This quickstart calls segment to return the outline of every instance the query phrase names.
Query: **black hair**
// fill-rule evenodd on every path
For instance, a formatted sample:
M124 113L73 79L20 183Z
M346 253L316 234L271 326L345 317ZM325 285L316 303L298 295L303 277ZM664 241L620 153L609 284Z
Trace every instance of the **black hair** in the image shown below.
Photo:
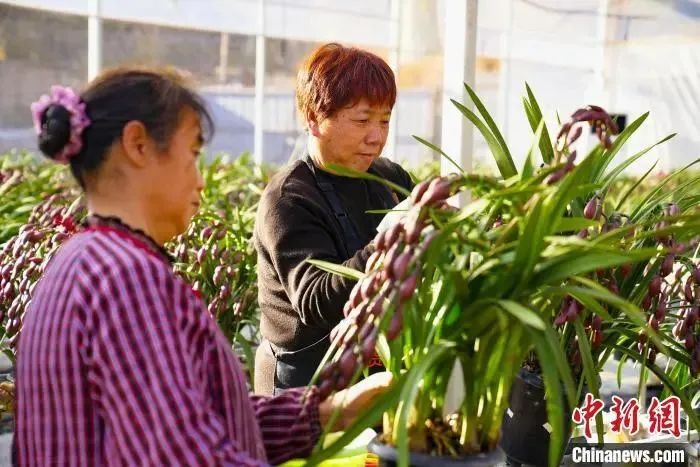
M97 170L104 161L108 150L121 135L124 127L129 121L139 121L144 125L149 135L163 151L167 149L180 120L181 110L189 108L198 114L206 137L210 138L213 132L213 121L202 97L188 85L182 75L174 71L127 67L121 67L104 72L89 84L81 94L81 99L86 105L86 113L91 122L82 134L82 150L69 160L72 173L84 189L86 175ZM41 132L38 138L39 148L43 154L54 159L68 143L70 138L70 113L63 105L53 104L48 107L42 116Z

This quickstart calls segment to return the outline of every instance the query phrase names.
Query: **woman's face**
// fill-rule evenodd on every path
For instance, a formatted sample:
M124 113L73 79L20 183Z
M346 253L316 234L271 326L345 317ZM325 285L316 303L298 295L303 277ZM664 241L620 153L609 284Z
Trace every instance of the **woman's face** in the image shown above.
M390 106L371 105L365 98L354 105L340 110L330 117L324 119L316 124L310 123L311 132L318 142L321 161L323 165L334 164L353 169L362 172L366 172L374 160L379 157L387 140L391 110Z
M187 108L182 111L178 126L171 139L168 149L156 158L157 162L149 195L152 217L158 223L157 230L165 237L172 238L186 231L190 221L199 208L201 193L204 187L204 183L198 167L198 158L203 142L200 118L193 110Z

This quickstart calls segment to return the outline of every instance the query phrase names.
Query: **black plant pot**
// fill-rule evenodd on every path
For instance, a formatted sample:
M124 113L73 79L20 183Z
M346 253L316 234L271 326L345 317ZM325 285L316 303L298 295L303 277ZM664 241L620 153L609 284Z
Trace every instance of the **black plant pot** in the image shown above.
M504 460L503 452L497 447L495 450L488 453L483 453L476 455L459 458L447 457L443 456L439 457L420 453L410 453L409 458L409 467L461 467L465 466L474 467L489 467L502 464ZM368 445L368 451L378 456L379 460L379 467L396 467L398 455L394 447L382 443L376 438Z
M548 465L550 438L548 419L546 407L544 382L540 376L522 367L512 386L509 402L509 409L504 416L501 432L500 446L511 464L526 464L540 466ZM564 422L565 432L564 445L568 444L571 427L571 409L564 409Z

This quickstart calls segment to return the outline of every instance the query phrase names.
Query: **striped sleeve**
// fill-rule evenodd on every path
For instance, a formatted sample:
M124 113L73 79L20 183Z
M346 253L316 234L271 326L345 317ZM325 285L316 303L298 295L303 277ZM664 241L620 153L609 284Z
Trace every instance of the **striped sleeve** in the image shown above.
M304 458L309 456L320 435L321 428L319 421L319 395L316 386L309 388L296 388L287 390L276 396L251 395L251 399L262 434L268 458L271 464L276 465L290 459L297 458Z
M215 410L196 368L202 368L201 360L211 350L204 344L198 348L193 342L208 342L203 336L207 329L181 321L182 316L193 316L193 305L166 269L150 261L120 257L108 280L103 279L87 287L112 288L91 294L92 299L99 296L100 303L94 303L91 308L100 310L91 341L91 363L88 376L93 396L101 410L105 425L105 457L116 464L133 465L231 465L248 467L268 465L261 460L254 459L233 439L229 439L223 418Z

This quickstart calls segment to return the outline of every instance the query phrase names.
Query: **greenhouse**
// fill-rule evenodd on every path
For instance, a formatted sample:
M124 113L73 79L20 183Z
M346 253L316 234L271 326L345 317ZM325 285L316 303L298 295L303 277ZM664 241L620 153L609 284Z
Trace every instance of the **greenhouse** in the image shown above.
M700 127L700 2L694 0L58 0L0 0L0 414L0 465L461 466L651 465L700 466Z

